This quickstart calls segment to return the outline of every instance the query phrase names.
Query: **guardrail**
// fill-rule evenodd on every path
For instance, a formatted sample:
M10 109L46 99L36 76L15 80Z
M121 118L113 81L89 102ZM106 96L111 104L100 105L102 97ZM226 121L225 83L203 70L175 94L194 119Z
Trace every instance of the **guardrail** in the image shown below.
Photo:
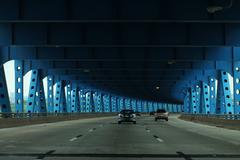
M215 118L229 120L240 120L240 114L184 114L186 113L182 114L182 115L191 116L195 116L205 118Z
M74 117L83 115L85 116L89 115L93 115L93 114L97 116L98 115L113 115L114 113L110 112L112 113L100 112L88 112L90 113L83 112L80 112L76 113L0 113L0 118L5 118L22 119L42 117Z

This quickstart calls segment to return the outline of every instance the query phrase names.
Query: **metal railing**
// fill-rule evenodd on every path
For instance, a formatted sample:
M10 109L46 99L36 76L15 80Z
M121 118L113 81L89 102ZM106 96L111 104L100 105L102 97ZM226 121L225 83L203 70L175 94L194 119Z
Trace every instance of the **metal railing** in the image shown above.
M97 115L113 115L114 113L97 112L86 112L88 113L84 112L85 113L81 112L76 112L78 113L0 113L0 118L3 118L22 119L36 118L41 117L72 117L81 116L94 115L92 114Z
M240 114L190 114L184 113L183 115L191 116L195 116L205 118L215 118L229 120L240 120Z

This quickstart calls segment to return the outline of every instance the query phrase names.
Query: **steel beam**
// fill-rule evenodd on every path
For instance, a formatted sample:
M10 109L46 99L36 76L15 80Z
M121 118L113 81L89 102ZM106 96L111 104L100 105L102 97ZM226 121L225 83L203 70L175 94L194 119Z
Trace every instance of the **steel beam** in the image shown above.
M23 61L19 60L15 60L17 61L14 61L15 80L15 109L16 113L23 112L24 112L24 107L23 90L23 74L24 70L23 65Z
M10 104L8 93L6 81L5 76L3 65L1 65L0 68L0 100L1 112L5 113L9 113L13 111L12 110Z
M35 107L34 109L35 105L36 95L38 79L38 70L34 70L36 69L32 70L31 75L30 83L29 92L27 103L27 112L29 113L33 113L35 111Z
M54 97L53 88L54 76L50 75L48 75L47 78L47 95L48 93L47 98L47 111L50 113L54 112Z

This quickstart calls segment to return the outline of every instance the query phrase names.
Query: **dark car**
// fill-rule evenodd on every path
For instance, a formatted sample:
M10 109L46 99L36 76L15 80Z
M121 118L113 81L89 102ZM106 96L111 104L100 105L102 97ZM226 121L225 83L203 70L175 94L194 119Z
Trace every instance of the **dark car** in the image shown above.
M121 111L118 115L118 124L121 124L123 122L134 122L132 123L136 124L136 119L135 118L136 116L133 110L127 109L125 109Z
M169 113L164 109L158 109L155 113L154 117L155 115L155 121L157 121L159 119L163 119L167 121L168 121L168 119Z
M140 112L135 112L136 117L137 116L141 116Z
M155 114L155 112L153 111L149 113L150 116Z

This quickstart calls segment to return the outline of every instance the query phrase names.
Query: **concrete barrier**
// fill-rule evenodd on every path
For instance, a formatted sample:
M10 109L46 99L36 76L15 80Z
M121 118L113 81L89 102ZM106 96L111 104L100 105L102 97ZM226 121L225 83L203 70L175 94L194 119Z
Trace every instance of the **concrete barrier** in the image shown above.
M180 119L193 122L205 124L213 126L225 128L232 129L240 130L240 120L223 119L222 118L210 117L205 117L194 115L183 115L185 114L181 115L180 114L179 119Z
M80 114L59 115L61 114L56 115L46 116L33 117L23 118L0 118L0 128L7 128L20 126L37 124L46 123L50 123L62 121L76 120L83 119L91 118L102 117L116 116L118 114L116 113L78 113Z

